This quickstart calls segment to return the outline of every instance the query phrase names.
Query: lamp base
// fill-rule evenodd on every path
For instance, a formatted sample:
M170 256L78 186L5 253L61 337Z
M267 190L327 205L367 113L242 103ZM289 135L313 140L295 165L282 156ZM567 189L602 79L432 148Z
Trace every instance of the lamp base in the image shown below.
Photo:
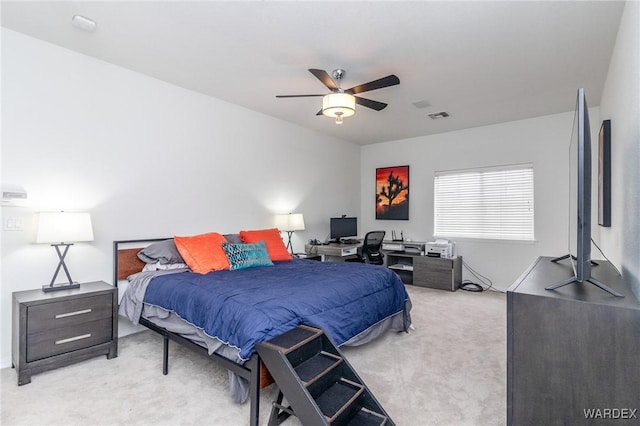
M75 289L80 287L80 283L63 283L61 284L47 285L43 285L42 288L43 292L49 292L62 290L66 290Z

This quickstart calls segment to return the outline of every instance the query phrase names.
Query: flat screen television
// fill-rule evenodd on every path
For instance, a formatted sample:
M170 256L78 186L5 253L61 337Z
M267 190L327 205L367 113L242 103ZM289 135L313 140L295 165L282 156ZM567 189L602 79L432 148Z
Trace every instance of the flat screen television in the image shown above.
M593 264L591 257L591 201L592 165L590 127L587 104L584 89L579 87L578 91L570 147L569 179L570 183L570 207L569 254L550 260L554 262L569 259L572 263L574 276L566 280L544 287L548 290L553 290L567 285L576 283L580 284L588 282L618 297L624 297L592 276L591 271Z
M338 218L330 218L330 239L338 242L342 239L353 239L357 238L358 233L357 226L357 217L340 217Z

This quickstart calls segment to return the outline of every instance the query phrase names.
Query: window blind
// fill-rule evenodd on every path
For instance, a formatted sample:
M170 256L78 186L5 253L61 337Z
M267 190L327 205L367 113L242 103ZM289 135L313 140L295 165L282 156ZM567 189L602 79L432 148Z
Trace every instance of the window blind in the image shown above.
M434 182L434 232L436 236L447 237L492 239L505 240L534 240L534 192L533 165L527 164L458 171L450 171L436 172Z

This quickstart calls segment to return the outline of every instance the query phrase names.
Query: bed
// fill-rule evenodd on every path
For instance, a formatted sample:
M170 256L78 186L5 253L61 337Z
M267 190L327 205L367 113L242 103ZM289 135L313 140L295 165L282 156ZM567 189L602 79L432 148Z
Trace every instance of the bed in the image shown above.
M257 425L260 389L273 381L255 353L255 346L302 324L323 328L329 337L338 345L358 345L366 343L391 330L407 331L410 326L411 302L402 282L394 272L384 267L356 263L322 262L294 258L289 261L275 261L270 264L235 270L222 270L206 273L197 273L178 262L167 261L162 268L149 267L157 258L147 259L142 252L153 252L145 248L170 243L170 239L163 239L114 241L114 281L123 288L120 306L120 314L164 336L163 373L168 373L168 341L173 340L213 358L229 370L231 396L237 403L250 399L250 424ZM238 243L237 233L225 237Z

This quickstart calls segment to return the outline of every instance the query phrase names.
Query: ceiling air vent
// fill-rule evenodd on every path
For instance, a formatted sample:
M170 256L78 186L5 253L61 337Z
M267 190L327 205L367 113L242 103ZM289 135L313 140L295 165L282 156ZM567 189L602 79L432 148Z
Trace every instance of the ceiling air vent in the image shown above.
M424 108L431 106L429 102L425 100L420 100L422 101L417 101L412 103L415 107L419 109Z
M444 111L435 113L428 114L428 115L430 118L435 120L449 117L449 113L448 113Z

